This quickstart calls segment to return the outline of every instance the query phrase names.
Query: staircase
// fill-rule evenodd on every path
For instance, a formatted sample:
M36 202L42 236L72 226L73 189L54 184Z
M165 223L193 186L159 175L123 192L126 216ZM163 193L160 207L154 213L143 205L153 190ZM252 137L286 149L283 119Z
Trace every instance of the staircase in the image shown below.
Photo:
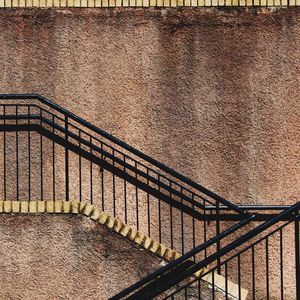
M23 94L0 95L0 122L2 163L0 173L3 177L1 191L3 198L0 207L4 213L56 212L71 213L74 209L111 229L164 259L168 264L117 294L110 299L300 299L300 261L299 222L300 201L292 206L238 206L198 184L89 123L40 95ZM292 270L294 282L287 282L287 276Z

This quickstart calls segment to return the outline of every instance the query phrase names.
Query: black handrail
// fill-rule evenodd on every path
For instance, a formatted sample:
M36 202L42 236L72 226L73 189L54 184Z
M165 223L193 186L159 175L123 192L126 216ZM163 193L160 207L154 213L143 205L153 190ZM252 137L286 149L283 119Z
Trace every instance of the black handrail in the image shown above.
M182 175L177 172L171 168L161 163L149 156L145 154L133 147L122 141L112 135L97 127L77 116L48 99L38 94L0 94L0 100L37 100L46 105L52 108L70 118L89 129L102 136L114 143L127 150L139 157L168 173L178 179L217 201L221 204L230 207L235 211L241 214L248 215L247 211L245 211L224 198L209 190L201 185Z
M200 252L201 252L225 238L232 234L243 227L256 220L257 216L253 215L248 218L240 222L207 241L207 242L196 247L182 256L171 262L165 266L147 276L131 286L125 289L116 295L109 299L112 300L118 300L123 298L129 295L143 286L149 284L153 280L169 272L176 266L193 257Z
M249 231L243 235L227 245L217 251L203 260L195 264L186 270L177 275L176 278L172 278L172 286L186 279L205 267L211 263L218 260L222 257L235 249L259 234L276 224L287 216L299 211L300 209L300 202L299 202L280 213L272 219L268 221ZM142 299L152 299L166 291L171 287L166 284L163 288L158 284L155 290L152 289L151 291L147 290L147 284L145 288L144 286L145 292ZM118 297L121 293L117 295L117 298L111 298L111 300L123 299L132 300L136 300L141 299L141 292L137 291L135 294L131 295L126 294L126 295L122 297ZM296 216L296 221L299 221L300 215ZM151 292L151 297L149 298L148 293ZM218 239L218 236L214 238ZM255 219L255 216L252 217Z

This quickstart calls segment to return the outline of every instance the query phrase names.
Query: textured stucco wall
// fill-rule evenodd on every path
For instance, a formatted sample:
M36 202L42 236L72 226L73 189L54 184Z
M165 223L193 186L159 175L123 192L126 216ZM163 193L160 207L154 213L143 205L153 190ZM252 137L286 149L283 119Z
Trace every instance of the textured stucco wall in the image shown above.
M96 224L85 217L74 216L48 215L30 216L0 215L0 237L1 241L0 254L0 274L1 278L0 299L92 299L107 299L119 291L158 268L162 260L151 253L141 249L128 240L119 236L103 226Z
M181 9L177 10L158 9L74 10L70 9L52 10L0 10L0 35L1 93L18 92L36 92L42 94L159 160L237 203L263 203L267 204L294 203L300 194L299 152L300 106L299 98L300 86L300 10L294 9L266 10L262 9L252 10Z
M159 9L79 10L73 9L49 10L13 10L5 9L0 11L0 36L1 92L38 92L48 97L97 125L237 203L293 203L300 193L299 152L300 103L299 98L300 35L299 8L275 10L242 10L190 9L176 10Z

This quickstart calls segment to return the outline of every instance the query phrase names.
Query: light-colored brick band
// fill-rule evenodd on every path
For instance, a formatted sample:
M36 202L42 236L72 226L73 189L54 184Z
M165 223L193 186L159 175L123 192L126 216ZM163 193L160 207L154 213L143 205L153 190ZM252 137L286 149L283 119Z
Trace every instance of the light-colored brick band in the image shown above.
M106 212L87 202L71 201L61 201L0 201L0 213L15 213L36 214L40 213L61 214L81 214L100 224L105 226L124 237L134 242L141 247L153 253L168 262L169 262L181 257L181 253L178 252L158 242L142 232L136 230L133 226L126 224L119 219L112 216ZM215 272L214 274L210 273L207 274L201 279L211 284L213 281L212 277L214 276L214 284L216 288L224 291L225 289L226 280L223 276L219 275ZM238 285L228 280L227 279L228 292L233 298L238 299L239 290ZM209 272L205 267L193 275L198 277L203 274ZM247 299L246 298L248 291L242 288L241 289L241 300Z
M0 0L0 8L9 8L13 7L28 8L38 7L42 8L61 7L71 7L84 8L88 7L92 8L123 7L219 7L277 7L300 6L300 0Z

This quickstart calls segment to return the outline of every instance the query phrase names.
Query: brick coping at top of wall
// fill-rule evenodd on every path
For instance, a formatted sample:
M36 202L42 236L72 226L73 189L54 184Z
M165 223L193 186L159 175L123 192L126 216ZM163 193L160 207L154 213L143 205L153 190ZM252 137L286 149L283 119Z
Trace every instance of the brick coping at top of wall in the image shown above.
M81 214L100 224L105 226L124 237L134 242L141 247L151 252L168 262L169 262L181 257L182 254L158 242L142 232L137 230L132 226L124 223L119 219L109 215L107 212L101 210L94 205L86 202L72 201L11 201L7 200L5 201L0 201L0 213L27 214L49 213L52 214ZM204 268L193 274L198 277L205 273L208 273L200 279L211 284L214 282L214 286L221 291L225 291L226 278L214 272L214 274L208 272L207 268ZM234 299L238 299L239 295L239 286L227 279L228 294ZM245 288L241 288L241 300L246 299L248 292Z
M131 7L182 7L279 7L300 6L300 0L0 0L0 8L32 8L36 7L45 8L73 7L82 8L98 8Z

